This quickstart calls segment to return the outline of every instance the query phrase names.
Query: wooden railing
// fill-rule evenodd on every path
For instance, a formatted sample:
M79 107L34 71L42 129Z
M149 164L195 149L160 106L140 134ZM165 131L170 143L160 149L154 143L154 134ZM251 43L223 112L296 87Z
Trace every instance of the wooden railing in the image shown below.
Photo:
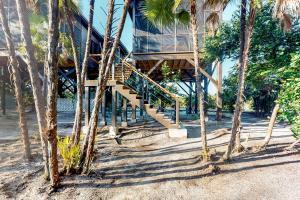
M121 59L122 61L122 65L124 65L129 68L133 71L139 76L146 80L156 87L158 88L163 92L171 97L175 102L175 118L176 118L175 122L177 126L179 126L180 110L180 97L172 93L150 78L146 75L141 72L131 64L128 62L126 60L127 56L125 59Z

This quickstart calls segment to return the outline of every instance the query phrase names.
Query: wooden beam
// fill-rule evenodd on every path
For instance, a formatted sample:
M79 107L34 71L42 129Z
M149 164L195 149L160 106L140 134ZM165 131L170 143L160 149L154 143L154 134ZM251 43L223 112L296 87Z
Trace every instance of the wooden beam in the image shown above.
M203 69L200 67L198 69L200 73L204 75L206 77L214 84L217 89L218 87L218 82L211 76ZM195 66L195 62L191 59L187 59L187 60L191 65Z
M147 74L148 76L158 67L164 62L164 59L159 60L150 70L149 70Z
M193 52L179 52L181 53L175 52L154 52L150 53L133 53L133 59L138 61L149 60L160 60L162 59L167 60L182 59L193 58Z
M188 95L190 94L177 82L176 82L179 87Z
M195 90L185 82L181 82L184 83L194 94L195 92Z

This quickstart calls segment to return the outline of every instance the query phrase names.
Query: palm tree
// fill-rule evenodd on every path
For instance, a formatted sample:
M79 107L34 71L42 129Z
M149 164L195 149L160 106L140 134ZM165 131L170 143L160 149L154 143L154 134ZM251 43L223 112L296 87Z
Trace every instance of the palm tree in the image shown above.
M109 53L109 41L111 36L113 17L115 0L109 0L109 8L104 39L101 62L99 66L99 73L97 87L96 89L95 102L87 132L84 142L82 150L81 161L80 168L83 169L83 173L87 173L89 171L90 165L93 155L94 146L97 127L98 119L98 114L101 101L103 95L105 90L108 78L108 73L112 66L115 56L116 51L119 46L120 40L123 30L126 19L127 13L131 0L125 0L122 13L118 27L118 31L113 41L113 45Z
M202 150L203 160L204 162L208 161L209 157L209 151L207 143L206 128L205 115L205 111L204 104L205 106L204 99L204 94L203 89L201 83L200 75L198 73L200 67L199 49L200 51L198 39L199 40L198 36L197 13L197 5L196 0L191 0L190 3L190 22L192 31L193 43L194 58L195 64L195 73L197 89L197 93L199 94L199 104L200 120L201 132Z
M78 52L78 50L76 46L75 36L73 26L74 25L72 20L74 12L75 11L74 6L70 6L71 3L72 5L72 1L68 0L63 0L63 3L64 13L66 17L66 21L68 26L69 33L73 54L75 67L76 71L77 87L77 98L76 111L74 123L72 133L72 143L74 144L78 144L80 140L80 136L82 125L83 103L83 96L84 84L83 84L87 70L89 53L90 53L91 35L93 22L94 8L94 0L90 0L90 12L88 26L88 30L86 44L83 64L81 70L79 57ZM72 8L74 9L69 9Z
M0 17L4 32L7 46L8 48L11 66L12 67L11 74L13 79L14 89L16 97L17 105L17 109L19 116L19 124L23 143L24 147L24 156L27 161L30 161L31 154L29 137L28 135L27 120L26 120L24 104L23 100L22 89L21 78L20 73L18 67L18 61L16 55L15 48L12 40L12 36L8 23L7 16L6 18L4 7L3 0L0 0Z
M198 97L200 99L198 100L200 112L201 137L203 153L202 152L203 157L203 161L207 161L210 157L208 155L209 151L207 143L206 130L205 114L204 103L204 94L199 73L201 65L200 61L199 50L200 50L199 45L197 18L197 0L190 0L189 2L190 8L190 12L181 9L176 13L179 7L183 0L169 0L165 1L157 0L156 1L150 0L146 0L145 3L144 13L148 20L157 25L161 23L163 25L169 25L175 22L175 18L179 20L180 22L185 23L190 23L190 27L192 32L193 42L193 47L195 67L195 73Z
M273 12L273 17L278 18L280 21L284 30L286 31L290 31L292 23L290 16L291 15L299 17L300 11L300 1L298 0L276 0ZM269 123L266 135L264 141L259 147L259 149L265 149L270 141L272 134L274 125L275 125L277 115L280 109L280 106L277 102L275 106L273 109L271 117Z
M47 74L48 82L48 86L47 109L47 132L48 140L50 144L50 175L52 187L57 187L59 184L58 160L57 157L57 104L58 78L58 52L59 30L59 0L53 0L49 2L49 18L48 41L48 55L46 63L48 71L48 76Z
M37 61L34 54L35 51L33 45L31 37L30 26L29 22L27 9L26 4L24 0L16 0L17 10L18 15L20 24L21 34L24 41L26 52L27 58L28 56L27 65L30 77L33 94L38 123L41 140L43 154L44 164L44 175L48 180L49 174L49 163L48 148L48 144L46 132L47 127L46 116L46 105L44 97L42 97L42 88L40 82Z

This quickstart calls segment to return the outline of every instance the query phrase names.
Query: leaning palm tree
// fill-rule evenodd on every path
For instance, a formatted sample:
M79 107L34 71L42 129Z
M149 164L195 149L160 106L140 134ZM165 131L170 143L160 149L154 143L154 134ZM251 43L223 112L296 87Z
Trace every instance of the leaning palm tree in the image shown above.
M16 97L17 105L17 109L19 116L19 124L23 143L24 147L24 156L27 161L30 161L31 154L29 137L28 134L27 122L26 118L24 105L22 91L21 76L18 67L19 64L16 55L15 47L12 40L12 36L8 23L7 16L6 18L4 7L3 0L0 0L0 17L3 28L4 33L7 46L9 52L9 56L11 68L11 73L13 81L14 89Z
M112 29L113 17L115 0L109 0L109 7L107 16L106 28L103 45L102 53L101 62L99 66L99 72L95 98L95 102L87 132L82 149L81 161L80 168L83 169L83 173L88 173L93 156L94 147L98 121L98 114L101 102L107 83L109 73L108 73L112 66L115 58L115 53L119 46L120 41L123 31L126 19L127 13L131 0L125 0L124 3L122 14L119 21L118 30L113 41L113 45L109 51L109 42L111 37Z
M223 158L225 160L229 159L234 147L238 150L242 150L242 147L240 143L240 136L239 129L241 122L241 116L243 108L244 99L243 98L244 94L245 80L247 72L248 64L249 51L251 43L251 38L253 31L256 13L263 1L251 0L250 5L248 19L248 23L246 27L245 17L246 9L247 4L246 4L245 0L241 0L241 35L239 69L239 83L237 97L235 104L235 111L233 116L232 125L232 131L230 140ZM289 27L290 22L289 16L281 12L287 8L295 13L299 8L299 0L276 0L274 8L274 16L280 19L285 27ZM213 5L223 0L208 0L212 6ZM270 121L274 124L275 119ZM278 111L277 107L274 111ZM267 132L270 133L270 131Z
M276 0L275 5L273 11L273 17L279 19L281 23L284 30L286 31L290 31L292 23L291 15L298 17L299 17L300 13L300 1L298 0ZM273 109L272 113L267 130L267 132L265 138L263 142L259 147L259 149L265 149L269 143L272 135L274 125L275 125L277 115L280 109L280 104L276 103L276 104Z
M54 188L58 187L59 183L58 159L57 156L57 102L58 80L58 52L59 30L59 0L53 0L49 2L49 15L48 42L47 57L46 64L48 71L47 77L48 79L48 85L47 108L47 136L50 146L50 174L51 184Z
M79 55L75 39L76 38L73 27L74 27L73 19L74 15L74 12L76 12L76 8L74 2L69 0L63 0L63 5L64 15L66 18L66 22L68 26L69 33L72 49L75 67L76 72L77 88L77 98L75 118L73 127L72 132L72 144L78 144L80 140L80 137L82 125L83 103L83 99L84 81L87 69L88 63L88 59L90 51L91 37L92 27L93 23L94 7L94 0L90 0L90 12L89 17L87 37L83 63L81 68L80 64Z
M49 174L49 167L48 144L46 132L47 127L46 116L46 105L44 97L42 97L43 91L42 93L42 88L40 82L38 69L37 60L34 53L35 51L32 40L31 36L30 27L28 16L28 11L26 5L25 0L16 0L17 11L20 23L21 35L24 41L26 51L27 59L27 64L28 70L30 77L33 94L38 123L41 140L42 148L44 163L44 175L48 180Z
M203 161L207 161L209 158L209 151L207 143L206 128L205 116L204 101L204 94L201 82L200 74L199 74L201 66L199 53L200 49L199 46L197 14L197 0L189 0L190 9L188 10L178 9L183 2L183 0L169 0L165 1L159 0L146 0L144 7L144 13L147 19L155 25L161 24L166 26L170 25L175 22L175 18L179 20L180 22L185 23L190 23L190 27L192 32L193 43L193 47L195 67L195 73L197 89L197 93L199 94L198 100L199 104L200 115L201 135L202 147L203 151L202 153L203 157Z

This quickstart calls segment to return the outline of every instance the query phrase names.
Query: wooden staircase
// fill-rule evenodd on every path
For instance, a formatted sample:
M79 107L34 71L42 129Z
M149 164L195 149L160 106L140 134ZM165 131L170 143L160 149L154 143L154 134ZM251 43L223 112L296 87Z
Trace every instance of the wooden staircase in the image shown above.
M111 70L109 76L109 80L114 80L118 81L123 82L129 78L133 71L131 68L125 67L121 65L123 64L119 64L114 67L114 75Z
M122 82L118 81L109 81L109 85L113 86L115 87L117 92L130 101L133 106L136 106L146 111L148 115L160 123L164 126L169 129L176 129L180 128L179 125L176 125L175 121L171 119L163 113L157 112L159 111L155 108L147 101L142 102L142 97L138 95L136 91L128 86L124 85Z

